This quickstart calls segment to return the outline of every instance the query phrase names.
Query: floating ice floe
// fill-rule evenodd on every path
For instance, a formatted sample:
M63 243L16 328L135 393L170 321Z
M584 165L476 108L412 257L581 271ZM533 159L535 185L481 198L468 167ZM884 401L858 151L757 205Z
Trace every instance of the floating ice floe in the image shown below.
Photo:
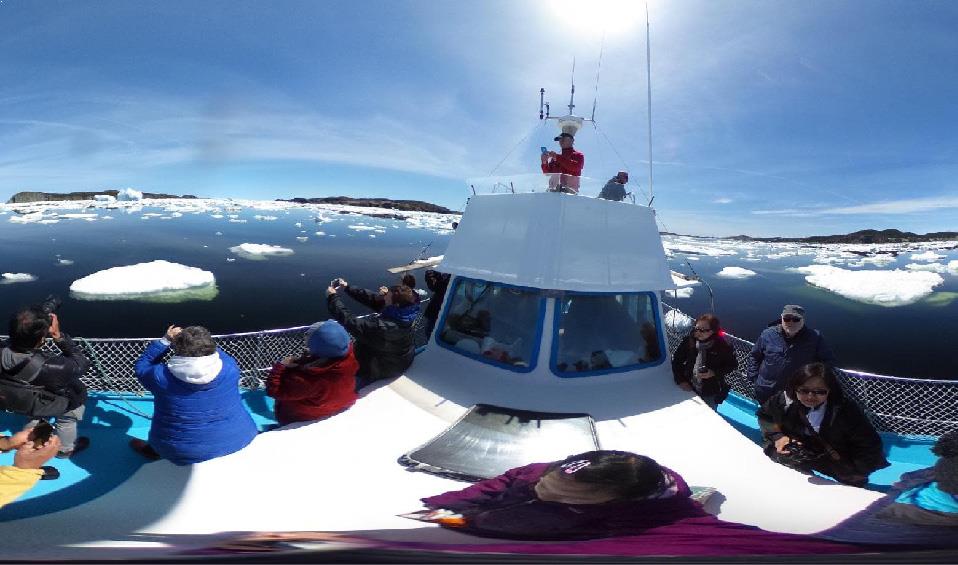
M200 269L162 260L110 268L97 272L72 282L70 288L71 296L81 300L136 300L154 302L179 302L191 300L212 300L218 293L213 273Z
M240 257L253 260L264 260L268 257L273 256L287 256L295 253L292 249L265 244L243 243L243 244L229 248L230 251Z
M0 284L10 284L26 282L31 282L37 280L37 277L31 274L25 273L3 273L0 276Z
M62 266L66 266L73 265L74 261L73 260L65 259L58 259L57 264Z
M217 236L222 236L223 234L222 232L218 231L213 234Z
M119 191L116 198L119 201L139 201L143 200L143 193L134 189L130 188L126 188Z
M690 329L694 322L694 319L679 311L674 309L667 312L664 316L664 325L668 328L672 329L677 332L682 333Z
M348 228L355 231L376 231L380 229L374 226L360 225L349 225Z
M912 263L905 265L905 268L912 271L922 271L938 273L948 273L948 268L946 265L938 263Z
M308 237L300 236L295 238L300 242L304 242L308 241Z
M756 275L757 273L751 270L739 267L731 266L727 266L717 273L717 276L732 279L744 279Z
M295 227L299 228L303 227L301 222L297 222L293 225L295 225Z
M922 253L912 254L910 258L916 261L935 261L945 257L945 255L939 254L933 251L929 250Z
M314 235L319 236L325 236L326 234L326 233L322 231L318 231L314 233L316 234Z
M116 197L112 195L103 194L94 195L94 200L98 202L116 202Z
M932 293L934 288L945 281L939 274L925 271L890 270L868 270L852 271L828 265L811 265L806 267L793 268L789 270L807 275L806 282L858 302L889 307L911 304Z
M255 214L254 219L264 221L273 221L278 219L278 217L276 216L272 216L256 215Z
M232 218L228 221L231 223L247 223L247 220L245 219L240 219Z
M877 254L879 255L867 256L855 261L848 262L847 265L853 267L863 267L867 265L874 265L880 267L886 266L896 261L896 257L890 254Z
M664 290L666 296L673 298L680 299L689 298L693 295L694 289L690 287L684 287L679 289L671 290Z
M216 219L220 219L224 218L224 215L222 214L213 214L209 217Z

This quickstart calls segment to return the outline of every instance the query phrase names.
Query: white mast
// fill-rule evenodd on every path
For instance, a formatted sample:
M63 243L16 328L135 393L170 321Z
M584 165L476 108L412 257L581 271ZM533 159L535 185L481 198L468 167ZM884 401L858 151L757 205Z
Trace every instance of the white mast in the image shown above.
M653 186L652 159L652 107L651 84L650 47L650 29L649 22L648 3L646 3L647 43L647 90L648 112L648 163L649 171L648 175L649 193L650 196L649 207L654 199Z

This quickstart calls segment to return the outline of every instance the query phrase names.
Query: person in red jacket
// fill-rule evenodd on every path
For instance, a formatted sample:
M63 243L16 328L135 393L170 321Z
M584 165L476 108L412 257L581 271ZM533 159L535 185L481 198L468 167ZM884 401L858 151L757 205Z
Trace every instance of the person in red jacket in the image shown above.
M543 153L541 157L541 168L543 173L551 174L550 185L550 191L557 191L578 194L579 181L584 165L584 155L573 148L574 138L572 134L563 132L553 139L559 143L562 150L560 154L550 151Z
M349 335L336 320L327 320L311 326L306 335L308 351L301 356L287 358L273 366L267 380L267 394L276 400L275 407L276 419L281 426L296 422L317 420L331 416L352 406L357 398L355 376L359 366L355 356Z

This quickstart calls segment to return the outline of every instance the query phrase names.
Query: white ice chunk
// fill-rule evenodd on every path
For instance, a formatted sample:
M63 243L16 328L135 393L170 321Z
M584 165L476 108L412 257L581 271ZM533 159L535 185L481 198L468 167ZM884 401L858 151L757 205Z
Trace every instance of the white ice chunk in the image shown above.
M222 214L213 214L209 217L216 219L220 219L224 218L224 215Z
M683 333L689 329L694 324L694 319L678 310L671 310L664 315L664 325L668 328L673 329L677 332Z
M94 195L94 200L98 202L116 202L116 197L111 195L103 194Z
M673 298L681 299L685 298L689 298L693 295L694 289L691 287L684 287L674 290L664 290L666 296Z
M256 260L263 260L270 256L286 256L291 255L295 252L292 249L265 244L244 243L240 245L232 247L229 250L236 255L247 259Z
M278 219L278 217L277 216L273 216L255 215L254 218L255 219L263 221L273 221Z
M187 300L210 300L216 296L217 290L213 273L201 269L163 260L156 260L151 262L110 268L89 275L73 282L70 287L71 295L81 300L126 300L135 299L165 302L175 302Z
M222 236L223 234L222 232L218 231L214 233L216 234L214 235L218 236Z
M126 188L119 191L117 195L117 200L122 201L139 201L143 200L143 193L134 189L130 188Z
M701 284L701 282L697 280L690 280L682 277L673 272L671 275L673 283L678 287L684 287L693 286Z
M349 225L348 228L357 231L376 231L378 228L374 226L360 225Z
M326 233L322 231L318 231L314 233L316 234L314 235L319 236L325 236L326 234Z
M58 259L58 265L68 266L69 265L73 265L74 261L73 260L65 259Z
M295 227L299 228L303 227L301 222L297 222L293 225L295 225Z
M24 273L3 273L0 276L0 284L9 284L34 281L38 278L32 274Z
M922 253L911 254L911 259L917 261L935 261L945 257L945 255L939 254L929 250Z
M744 279L756 275L757 273L751 270L739 267L731 266L723 268L721 271L717 273L717 276L732 279Z
M231 223L247 223L247 220L245 219L237 219L233 218L228 221Z
M946 265L938 263L912 263L905 265L905 268L912 271L922 271L938 273L944 273L948 272L948 268Z
M306 242L308 239L308 237L300 236L295 238L301 242Z
M934 287L943 284L944 280L938 273L922 271L893 270L889 271L875 270L867 270L853 271L827 265L811 265L811 266L789 269L795 272L806 274L806 281L813 285L830 291L855 301L889 307L911 304L932 293Z

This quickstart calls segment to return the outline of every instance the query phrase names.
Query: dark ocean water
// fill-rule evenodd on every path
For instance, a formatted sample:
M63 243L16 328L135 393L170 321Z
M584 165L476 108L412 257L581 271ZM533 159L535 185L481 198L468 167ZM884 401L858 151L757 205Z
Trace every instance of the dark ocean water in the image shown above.
M341 275L352 284L372 288L397 282L385 269L411 262L427 244L426 257L443 253L452 235L409 225L403 221L325 213L326 223L316 223L310 210L270 211L247 209L231 212L247 223L230 223L227 218L211 218L211 213L187 214L167 220L141 218L144 213L170 214L158 208L125 215L122 210L95 210L102 216L108 214L114 218L91 222L67 218L53 225L9 223L12 214L0 215L0 272L33 273L37 281L0 285L0 311L11 312L19 305L34 303L53 293L65 299L60 314L64 331L86 337L149 337L161 335L169 324L207 326L213 333L231 333L302 325L326 318L325 289L331 279ZM958 322L958 303L949 293L958 293L958 275L942 274L945 284L936 288L935 299L892 308L859 303L807 284L804 275L787 271L788 267L809 265L813 259L807 256L745 262L741 250L736 256L700 256L691 264L714 288L716 312L729 332L751 341L779 314L784 303L797 303L806 307L808 324L822 332L843 366L877 373L920 378L958 378L950 355L952 326ZM156 260L163 259L214 272L219 290L214 300L164 303L137 301L85 301L71 297L68 288L75 279L112 267ZM295 250L293 255L256 261L235 256L228 248L244 243L279 245ZM709 310L708 293L698 285L691 297L665 300L693 316ZM718 278L715 274L729 264L755 270L758 275L740 280ZM689 272L681 253L669 261L674 270ZM907 254L882 269L902 268L909 261ZM278 217L271 221L255 220L256 215ZM360 231L349 227L360 225L378 231ZM69 265L58 264L59 259L74 261ZM943 262L958 258L953 251ZM366 311L347 299L358 312Z

